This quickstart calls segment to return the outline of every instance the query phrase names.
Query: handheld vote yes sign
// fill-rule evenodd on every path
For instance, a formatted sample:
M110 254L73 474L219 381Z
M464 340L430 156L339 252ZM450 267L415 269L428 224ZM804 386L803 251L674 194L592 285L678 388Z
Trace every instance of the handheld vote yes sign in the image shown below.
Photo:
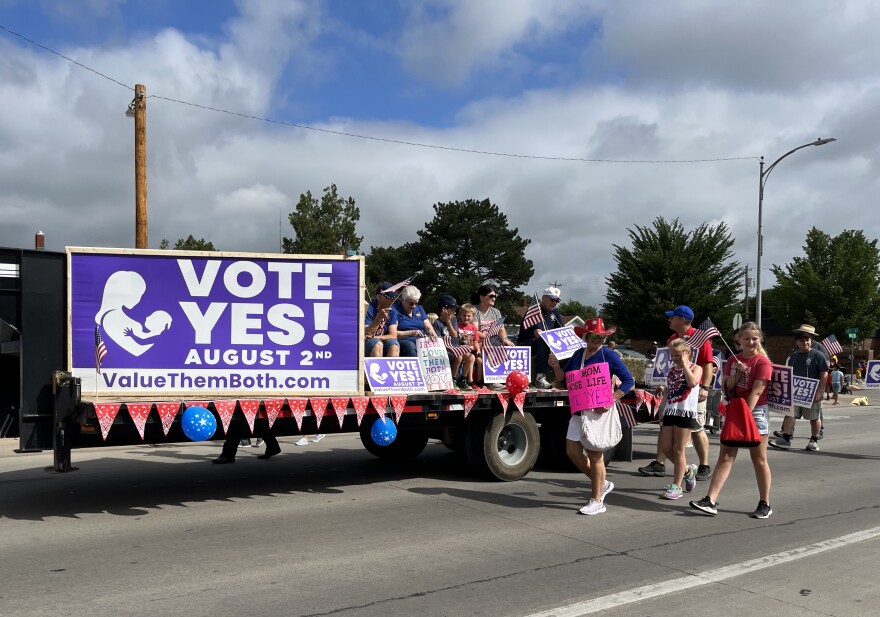
M550 349L553 354L560 360L569 358L579 349L586 345L581 338L576 335L572 327L568 326L540 332L540 336Z
M669 371L671 364L669 349L665 347L657 349L653 364L653 368L650 377L650 385L654 386L666 384L666 377Z

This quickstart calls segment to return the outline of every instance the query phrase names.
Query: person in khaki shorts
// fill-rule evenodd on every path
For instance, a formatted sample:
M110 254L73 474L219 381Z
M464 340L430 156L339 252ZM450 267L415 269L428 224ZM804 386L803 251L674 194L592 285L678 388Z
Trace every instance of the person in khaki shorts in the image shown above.
M696 480L705 481L711 477L711 468L709 464L709 442L704 429L707 412L707 397L714 381L714 369L712 344L708 339L697 351L694 362L702 368L699 390L697 417L698 428L692 430L691 440L699 460L699 464L696 475ZM692 325L694 313L690 307L681 305L665 313L673 333L667 341L667 345L677 338L686 338L694 334L696 330ZM665 476L665 457L660 447L660 439L658 435L657 458L648 465L637 469L643 475L661 477ZM664 395L662 385L658 390L657 395ZM661 414L665 404L665 397L660 406Z
M807 324L803 324L793 332L797 350L792 353L786 361L786 365L792 366L794 375L820 380L813 403L810 407L793 406L793 415L788 415L784 418L781 433L777 438L770 441L769 445L777 449L790 449L795 420L803 418L810 421L811 429L811 437L806 447L807 451L819 451L818 441L821 428L821 420L823 387L828 377L828 363L825 354L813 346L816 331L814 327Z

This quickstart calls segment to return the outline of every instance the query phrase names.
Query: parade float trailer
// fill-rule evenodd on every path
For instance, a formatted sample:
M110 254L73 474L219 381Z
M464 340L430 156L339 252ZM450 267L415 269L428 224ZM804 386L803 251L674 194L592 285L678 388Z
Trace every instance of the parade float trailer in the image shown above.
M566 390L529 390L521 393L437 391L425 369L415 377L421 359L388 359L375 373L391 377L388 388L366 388L363 353L364 257L69 248L64 252L0 249L0 436L18 435L20 453L53 449L55 472L70 472L73 448L189 441L180 423L186 409L195 406L209 410L219 425L213 439L222 439L234 415L241 414L251 427L265 419L276 436L357 431L367 451L381 458L404 461L418 456L432 438L463 454L476 473L501 480L517 480L529 473L540 453L552 464L567 465L564 437L570 415ZM373 423L386 416L396 423L396 440L380 447L370 435ZM624 426L624 440L606 458L632 459L631 431Z

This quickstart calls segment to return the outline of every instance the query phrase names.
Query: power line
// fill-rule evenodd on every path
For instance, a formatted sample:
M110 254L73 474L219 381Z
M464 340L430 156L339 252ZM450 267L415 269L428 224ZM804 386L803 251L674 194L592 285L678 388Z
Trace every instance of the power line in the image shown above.
M757 156L684 159L598 159L575 157L533 155L480 150L408 141L340 131L279 120L243 113L158 95L151 95L147 98L163 100L200 109L258 121L327 134L373 141L416 147L463 153L512 158L553 161L624 164L683 164L751 160L759 160ZM114 83L132 91L132 87L7 28L0 24L0 29Z

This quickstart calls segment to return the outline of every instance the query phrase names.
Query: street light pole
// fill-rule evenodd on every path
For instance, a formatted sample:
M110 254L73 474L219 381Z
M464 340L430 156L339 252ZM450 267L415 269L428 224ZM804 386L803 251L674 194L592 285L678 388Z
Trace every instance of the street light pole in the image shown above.
M756 290L756 299L755 306L756 316L755 320L759 327L761 326L762 316L762 289L761 285L762 267L763 240L762 229L762 214L764 193L764 189L768 176L781 161L795 152L804 148L811 146L820 146L835 141L835 138L821 138L811 142L797 147L784 154L777 159L765 170L764 167L764 157L760 157L759 170L759 190L758 213L757 244Z

